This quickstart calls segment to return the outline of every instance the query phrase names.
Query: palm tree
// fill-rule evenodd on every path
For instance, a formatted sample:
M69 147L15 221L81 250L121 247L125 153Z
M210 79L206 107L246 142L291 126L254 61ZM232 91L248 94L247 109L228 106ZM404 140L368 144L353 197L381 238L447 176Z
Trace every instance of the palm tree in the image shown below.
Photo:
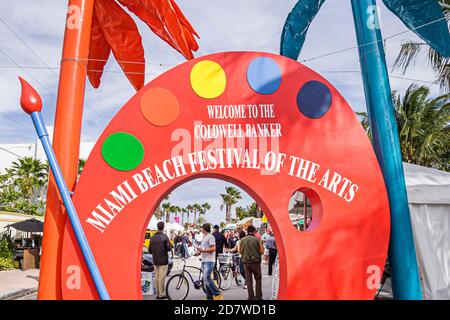
M197 227L198 226L201 226L208 221L207 220L205 217L201 216L199 216L196 222Z
M92 21L89 57L88 64L88 77L93 87L98 88L105 65L112 51L114 56L130 82L137 91L144 86L145 61L142 40L136 24L132 18L122 7L133 13L141 20L146 23L153 32L175 49L184 55L186 59L193 59L192 51L198 50L198 45L194 37L198 35L177 5L174 0L95 0Z
M240 220L241 220L247 217L252 217L257 218L261 216L261 211L257 203L255 201L245 208L240 206L236 208L236 217Z
M48 170L46 165L39 160L36 160L30 157L25 157L13 162L10 171L11 176L14 180L14 184L20 191L23 197L27 199L32 199L33 193L41 187L43 187L48 179Z
M198 214L200 214L202 210L202 207L198 204L197 203L193 205L194 219L194 223L195 223L197 215Z
M181 210L182 209L178 206L171 206L170 209L171 212L175 214L175 216L178 216L178 214ZM170 221L165 221L168 222Z
M181 225L184 226L184 215L187 211L188 210L184 207L182 207L180 208L181 216Z
M364 130L371 140L372 140L371 132L370 129L370 125L368 115L366 112L355 112L355 114L359 117L360 123L364 129Z
M78 176L80 176L83 170L86 163L86 160L84 159L79 159L78 164Z
M206 212L211 209L211 205L207 202L206 202L202 204L201 205L201 213L205 218L206 220Z
M401 150L403 161L420 165L437 168L443 170L450 171L450 126L449 122L450 116L450 94L445 94L433 99L429 98L430 89L423 86L410 85L403 97L394 92L393 98ZM363 122L367 120L367 114L360 113Z
M155 214L157 219L159 220L163 218L163 214L164 216L168 207L167 206L167 205L163 207L164 203L160 203L156 209L155 210L154 214ZM167 201L170 197L171 194L169 193L160 201ZM170 207L170 204L169 205Z
M231 219L231 210L232 206L238 202L242 197L240 192L237 188L230 186L229 186L225 188L226 192L223 194L219 194L222 198L222 203L220 207L222 211L224 207L225 208L226 216L226 223L230 223Z
M254 202L249 206L247 207L247 211L249 216L257 218L260 216L261 211L257 203L255 202Z
M432 69L436 75L436 81L444 92L450 90L450 57L445 57L439 53L425 42L409 41L405 41L402 45L399 53L394 63L394 69L401 69L403 75L407 70L416 60L420 52L425 51L428 58L428 61ZM438 3L441 5L447 24L450 20L450 0L442 0Z
M162 210L161 206L158 206L155 211L154 213L156 217L158 220L162 219L163 214L163 210Z
M236 217L240 220L245 219L243 218L247 217L248 212L247 212L246 208L239 206L238 207L237 206L235 210L236 214Z
M171 206L170 202L166 202L161 205L163 214L164 214L165 220L167 222L171 221L170 220L170 210Z
M187 223L189 223L189 216L193 211L194 208L193 205L189 204L189 206L188 204L186 208L187 212L186 210L187 216Z
M403 97L394 93L394 106L396 111L396 115L402 154L404 161L421 165L434 167L439 169L450 170L450 107L450 94L441 95L433 99L429 98L430 89L424 86L419 86L411 85L407 90Z

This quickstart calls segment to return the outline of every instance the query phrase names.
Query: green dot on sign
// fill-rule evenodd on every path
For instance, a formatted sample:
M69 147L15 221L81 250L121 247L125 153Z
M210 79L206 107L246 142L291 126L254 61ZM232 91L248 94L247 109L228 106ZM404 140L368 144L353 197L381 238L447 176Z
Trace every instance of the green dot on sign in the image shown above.
M105 162L115 169L125 171L134 169L140 165L144 157L144 148L142 144L135 136L125 132L116 132L107 137L103 143L101 152Z

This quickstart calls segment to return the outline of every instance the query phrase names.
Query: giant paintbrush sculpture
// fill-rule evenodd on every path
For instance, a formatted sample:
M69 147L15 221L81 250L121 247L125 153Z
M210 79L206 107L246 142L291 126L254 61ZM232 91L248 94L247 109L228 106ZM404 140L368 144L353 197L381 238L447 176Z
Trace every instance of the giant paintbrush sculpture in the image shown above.
M27 82L23 78L19 77L22 88L20 103L23 110L31 116L37 134L41 142L48 160L53 176L58 188L60 195L65 207L79 246L83 255L93 281L95 284L100 299L105 300L109 300L109 296L86 237L78 217L67 186L56 158L41 114L42 104L41 98L35 89Z

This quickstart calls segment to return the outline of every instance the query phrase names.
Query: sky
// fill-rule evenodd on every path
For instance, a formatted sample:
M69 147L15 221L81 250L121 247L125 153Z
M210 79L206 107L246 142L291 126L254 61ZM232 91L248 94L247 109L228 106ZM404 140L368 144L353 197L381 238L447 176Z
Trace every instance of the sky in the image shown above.
M0 122L0 144L35 142L35 134L29 118L19 108L20 87L16 76L24 76L41 94L44 104L44 119L49 126L53 124L67 2L59 0L0 1ZM222 51L261 51L278 53L281 33L286 17L297 0L176 0L180 7L200 36L199 42L200 47L195 57ZM352 49L336 54L318 57L342 49L355 47L356 43L350 0L327 0L312 23L299 61L321 74L331 82L346 99L355 111L366 111L357 49ZM94 89L87 83L83 120L82 141L95 141L115 114L133 96L134 91L115 61L110 58L99 89ZM408 29L379 2L381 27L384 37L400 34L385 41L386 58L391 75L431 82L435 79L423 55L406 74L392 68L400 46L406 40L419 40L412 32L402 33ZM216 224L223 219L224 213L219 210L220 201L219 193L223 191L226 184L220 180L200 179L185 184L174 191L170 201L178 205L208 201L213 207L208 219ZM183 57L157 37L141 21L137 21L143 40L147 65L146 83L161 73L184 61ZM403 92L413 81L391 77L391 89ZM421 82L431 87L433 96L439 94L439 86ZM238 205L245 206L252 201L245 193L243 199Z

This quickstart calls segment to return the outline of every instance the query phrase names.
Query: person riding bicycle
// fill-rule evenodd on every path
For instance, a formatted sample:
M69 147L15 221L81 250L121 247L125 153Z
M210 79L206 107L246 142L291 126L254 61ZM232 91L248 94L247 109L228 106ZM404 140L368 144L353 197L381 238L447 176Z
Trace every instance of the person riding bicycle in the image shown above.
M215 237L211 233L211 228L210 224L206 223L200 228L204 236L201 242L201 245L196 247L197 249L196 255L201 254L201 258L203 275L203 282L205 287L206 295L207 300L224 300L223 296L215 284L211 276L215 263L216 258L215 256L216 248L216 244Z

